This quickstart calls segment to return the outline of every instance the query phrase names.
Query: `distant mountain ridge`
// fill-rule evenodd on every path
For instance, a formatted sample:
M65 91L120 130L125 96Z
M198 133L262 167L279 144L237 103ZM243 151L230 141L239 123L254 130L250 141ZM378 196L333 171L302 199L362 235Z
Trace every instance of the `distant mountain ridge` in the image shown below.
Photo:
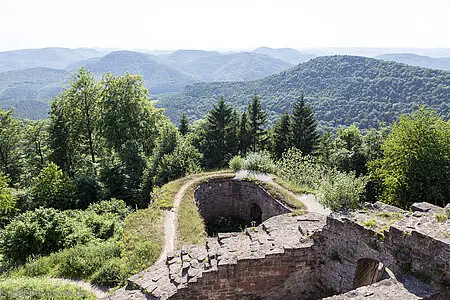
M443 57L437 58L419 55L411 53L396 53L392 54L386 54L377 56L376 58L388 61L393 61L401 63L409 64L409 65L435 69L450 70L450 57Z
M290 48L280 48L276 49L267 47L259 47L251 52L267 55L294 65L305 62L313 58L317 57L317 55L313 53L300 52L294 49Z
M69 64L78 61L93 57L99 57L104 55L108 52L104 52L93 49L83 48L74 49L64 48L43 48L41 49L29 49L0 52L0 72L33 68L42 67L61 69L65 68Z
M247 82L215 83L202 83L186 86L184 93L159 97L157 106L166 108L166 114L174 121L178 120L181 113L178 108L183 106L183 111L194 120L203 116L222 95L228 103L243 111L254 94L260 95L264 109L268 111L270 120L274 122L279 115L289 110L296 98L305 93L307 101L312 104L317 117L323 127L333 127L355 123L363 128L377 126L379 121L391 123L398 114L408 112L416 105L426 105L435 109L446 118L450 118L450 72L415 67L365 57L349 56L325 56L313 59L281 73L259 80Z

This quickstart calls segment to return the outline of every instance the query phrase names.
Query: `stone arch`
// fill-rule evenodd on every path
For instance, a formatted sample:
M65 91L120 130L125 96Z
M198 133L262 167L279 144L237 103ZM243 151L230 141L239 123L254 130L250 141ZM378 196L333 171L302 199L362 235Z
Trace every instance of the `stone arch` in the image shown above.
M358 259L354 280L353 283L353 288L357 288L375 283L381 280L385 271L384 265L380 261L373 259L368 258Z
M256 223L258 225L262 223L262 211L260 207L257 203L253 203L251 204L250 217L251 221Z

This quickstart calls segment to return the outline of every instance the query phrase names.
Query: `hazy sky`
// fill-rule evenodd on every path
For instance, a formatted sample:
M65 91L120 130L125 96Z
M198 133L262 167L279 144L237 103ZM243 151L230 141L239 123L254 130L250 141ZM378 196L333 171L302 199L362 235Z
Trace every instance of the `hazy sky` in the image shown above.
M57 46L64 47L110 47L132 49L249 49L261 46L302 48L315 47L420 47L425 48L450 47L450 0L271 0L136 0L0 0L0 50Z

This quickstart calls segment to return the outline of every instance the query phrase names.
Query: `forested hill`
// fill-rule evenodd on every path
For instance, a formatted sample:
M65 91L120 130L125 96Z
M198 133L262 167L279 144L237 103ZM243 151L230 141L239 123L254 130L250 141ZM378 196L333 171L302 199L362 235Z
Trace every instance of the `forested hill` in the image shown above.
M244 110L254 94L261 95L264 110L268 110L270 121L274 121L278 115L290 108L295 98L304 93L311 104L321 125L327 127L333 127L355 123L362 128L377 126L379 121L390 123L399 114L409 112L414 106L423 105L433 108L446 118L450 118L450 72L428 69L363 57L353 56L327 56L316 58L280 73L260 80L248 82L214 83L206 83L196 84L186 87L183 93L159 97L158 106L166 108L166 113L172 120L177 121L183 111L193 119L197 119L203 116L222 95L227 102Z
M148 54L131 51L117 51L100 58L95 58L89 59L83 62L78 62L69 66L69 69L75 70L81 67L85 67L90 71L99 76L106 72L110 72L116 75L123 75L127 73L134 74L141 74L148 89L151 94L165 93L170 92L181 91L187 84L191 84L195 82L194 78L189 75L164 64L160 62L158 57Z

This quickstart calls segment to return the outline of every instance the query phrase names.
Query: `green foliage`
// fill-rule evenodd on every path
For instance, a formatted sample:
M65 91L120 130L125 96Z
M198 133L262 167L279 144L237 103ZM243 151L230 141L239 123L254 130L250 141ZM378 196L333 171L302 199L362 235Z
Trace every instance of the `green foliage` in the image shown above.
M276 159L281 159L284 152L286 152L292 145L292 141L293 135L291 123L291 117L287 114L283 114L279 119L275 125L273 131L273 151Z
M163 230L164 224L164 215L161 210L148 208L146 209L139 210L129 215L125 221L123 236L121 243L121 255L124 265L126 266L125 273L129 276L137 273L152 265L159 257L163 248L164 238Z
M97 241L120 238L122 231L122 224L118 216L108 213L99 215L92 211L73 211L69 210L61 212L51 208L41 208L34 211L28 211L18 216L9 223L4 229L0 231L0 253L3 254L5 259L13 264L17 264L24 263L28 258L38 255L46 255L64 248L69 248L78 244L84 244Z
M265 126L267 122L267 113L262 110L261 104L260 97L255 94L252 98L251 102L248 106L249 130L249 136L251 141L250 148L253 151L264 150L263 143L266 138L266 131Z
M132 213L132 209L126 205L126 204L123 200L115 199L117 198L113 198L109 200L104 200L97 203L94 203L90 204L86 211L92 211L99 215L108 214L116 215L117 216L122 220L124 220L128 214Z
M181 120L180 118L180 123L178 129L181 135L184 136L188 134L189 130L189 121L185 113L182 113Z
M311 156L303 156L302 152L296 148L292 148L285 152L281 160L277 164L277 175L283 180L297 188L303 189L307 188L308 189L318 190L320 186L322 179L325 175L326 169L318 160Z
M348 173L332 170L327 175L322 182L320 188L320 202L325 206L329 208L333 211L346 210L350 210L358 208L361 204L361 202L367 182L367 178L363 176L356 177L355 173Z
M256 172L267 173L274 173L275 171L275 165L268 152L260 151L262 152L252 152L248 154L247 155L244 160L244 169Z
M300 96L293 105L292 118L292 145L298 149L306 155L311 154L314 150L318 141L319 136L316 130L317 126L313 111L310 105L306 104L304 100L304 95Z
M127 267L123 265L123 261L119 257L115 257L104 262L95 273L94 272L90 278L92 282L103 286L107 286L114 287L123 284L124 280L128 274L125 273L126 268Z
M49 299L56 300L92 300L96 299L95 295L87 291L80 287L73 284L59 282L46 278L10 278L0 281L0 299L17 300L45 300Z
M368 220L364 222L363 221L363 226L364 226L370 229L373 229L377 227L377 223L374 219L370 219Z
M383 188L383 200L399 207L408 208L413 202L422 201L444 206L450 197L450 122L446 122L433 111L422 108L407 115L402 115L399 120L394 124L391 132L381 148L385 157L371 164L371 168L376 178L380 180Z
M233 111L231 107L225 103L224 99L222 97L206 117L207 122L205 140L208 142L204 144L204 149L201 149L204 154L205 165L209 168L220 168L225 166L229 160L235 153L237 149L234 149L236 137L232 122L233 120Z
M342 127L338 128L337 135L335 142L335 148L330 158L331 164L337 168L338 170L346 172L355 171L357 175L363 174L367 173L366 165L367 161L367 157L365 151L364 138L358 127L354 124L346 128Z
M435 218L437 222L442 222L440 223L446 222L449 218L450 220L450 210L445 211L447 212L440 213L436 212L434 215Z
M241 156L237 155L230 160L229 164L229 168L235 172L236 172L243 169L244 164L244 160Z
M202 83L186 87L182 94L159 96L157 106L166 108L166 114L173 120L177 120L181 114L180 107L189 112L193 120L201 118L212 106L220 95L229 100L231 105L242 111L246 110L248 100L256 91L260 95L263 106L268 113L269 123L273 124L280 115L288 111L292 105L302 94L306 94L321 128L333 129L341 125L348 126L354 123L361 129L377 127L380 121L389 124L398 114L407 113L417 104L424 104L434 109L446 119L450 119L450 109L448 103L450 96L450 76L448 72L421 68L364 57L350 56L325 56L316 58L275 75L260 80L249 82L224 82Z
M17 198L12 194L12 189L8 187L9 180L6 176L0 173L0 228L2 228L10 219L16 211L16 206Z
M51 163L43 169L35 180L31 192L35 202L35 207L43 206L64 209L72 208L73 204L74 190L74 186L72 181L64 175L60 168L55 163Z
M18 121L12 117L13 110L7 111L0 109L0 168L2 173L8 176L11 180L12 184L19 182L20 172L20 159L19 161L20 153L19 143L20 135L20 127Z
M201 216L195 203L194 192L199 183L198 182L188 188L183 196L182 200L178 209L177 216L178 223L177 234L177 247L181 248L181 247L185 245L200 244L205 242L207 236L205 223L203 217Z

